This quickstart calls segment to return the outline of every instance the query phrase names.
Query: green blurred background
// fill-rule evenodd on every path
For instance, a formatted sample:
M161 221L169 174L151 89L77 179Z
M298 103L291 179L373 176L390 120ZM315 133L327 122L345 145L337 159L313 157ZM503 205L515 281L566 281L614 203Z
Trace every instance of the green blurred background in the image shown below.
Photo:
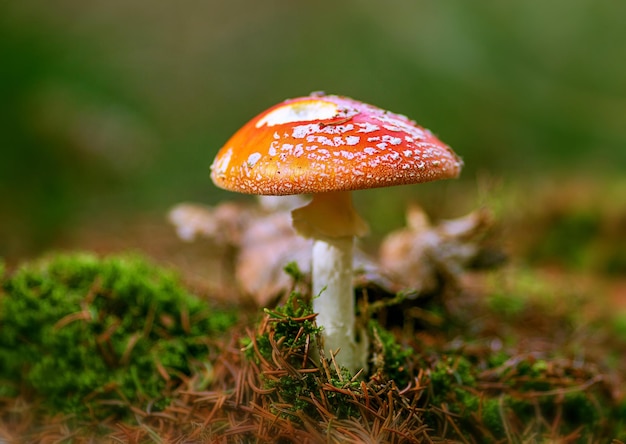
M170 206L185 200L212 204L234 195L217 190L209 180L209 166L217 149L249 118L281 100L319 90L347 95L409 116L436 133L465 159L466 167L457 185L426 185L423 190L434 201L447 194L446 187L476 187L478 177L485 176L523 181L551 174L620 177L626 170L626 2L611 0L518 0L510 1L424 0L266 1L250 0L165 2L140 0L110 0L106 2L63 0L51 2L26 0L0 3L0 256L18 257L57 247L74 231L95 221L104 224L131 220L133 214L148 214L163 221ZM359 205L369 210L385 201L380 192L358 194ZM412 188L398 187L394 194L418 193Z

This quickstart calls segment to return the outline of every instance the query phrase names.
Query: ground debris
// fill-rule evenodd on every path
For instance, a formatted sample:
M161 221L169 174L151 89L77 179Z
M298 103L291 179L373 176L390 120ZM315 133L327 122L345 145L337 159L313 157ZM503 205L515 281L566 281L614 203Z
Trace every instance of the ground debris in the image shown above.
M383 239L378 258L368 255L359 249L355 250L355 286L360 287L374 287L387 296L392 296L401 290L410 289L413 296L441 291L440 285L457 288L461 276L467 268L479 262L488 262L492 266L502 261L503 253L487 250L482 243L494 220L487 209L479 209L463 217L432 224L422 209L413 204L407 212L407 227L391 233ZM282 271L285 263L296 262L306 276L310 273L311 251L312 241L299 236L292 227L290 212L280 207L267 210L267 206L235 204L226 202L213 207L181 203L170 211L169 218L182 240L191 241L197 238L205 238L221 246L227 245L232 251L232 270L238 287L261 307L271 305L289 292L290 278Z
M433 224L423 210L416 205L411 205L407 211L407 227L387 234L380 246L379 259L382 270L405 288L413 288L416 294L431 293L438 290L444 280L446 285L458 287L463 272L480 258L484 258L488 252L482 242L493 224L493 218L490 212L485 208L478 209L465 216L451 220L446 220ZM501 253L491 252L493 256L490 265L496 265L503 257Z

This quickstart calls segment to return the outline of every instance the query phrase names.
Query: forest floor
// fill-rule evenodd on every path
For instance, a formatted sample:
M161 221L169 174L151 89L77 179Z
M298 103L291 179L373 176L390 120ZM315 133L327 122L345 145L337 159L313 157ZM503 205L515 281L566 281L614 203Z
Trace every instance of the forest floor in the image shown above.
M232 218L212 232L200 229L196 242L182 243L165 219L148 217L101 226L94 224L59 242L66 250L90 251L86 256L51 253L36 261L14 261L7 264L0 289L0 337L0 360L7 369L0 377L0 442L10 442L478 442L626 442L626 199L626 184L573 180L562 185L505 186L450 223L429 221L424 211L414 210L413 227L392 230L410 250L395 250L389 233L364 246L366 259L355 282L360 318L370 340L370 366L362 375L351 375L330 359L320 362L313 351L319 334L309 305L307 271L268 259L279 250L245 242L249 221L263 218L244 205L235 208ZM72 379L79 381L83 356L57 360L42 370L40 364L54 352L42 338L23 340L30 328L10 319L11 301L18 293L52 298L54 286L76 295L76 307L50 321L53 334L77 325L94 335L94 354L103 354L103 366L128 373L154 369L156 393L150 390L151 379L107 383L69 405L45 398L62 386L37 382L55 376L41 371L66 373L62 387L70 397L83 392L71 388ZM164 305L146 305L146 312L119 309L131 299L140 308L143 291ZM113 277L127 273L147 273L138 282L117 286ZM114 301L115 320L106 322L100 296ZM179 288L162 275L162 264L183 276ZM246 262L246 274L237 273L248 247L261 262ZM185 308L171 308L166 295L175 293ZM207 341L194 327L194 321L213 332ZM151 258L145 265L142 258L126 259L129 249ZM197 308L196 299L209 304L212 316ZM216 208L202 209L205 218L217 217ZM126 327L118 342L114 335L136 320L141 327ZM146 317L156 333L146 333ZM13 354L20 346L27 347L20 357Z

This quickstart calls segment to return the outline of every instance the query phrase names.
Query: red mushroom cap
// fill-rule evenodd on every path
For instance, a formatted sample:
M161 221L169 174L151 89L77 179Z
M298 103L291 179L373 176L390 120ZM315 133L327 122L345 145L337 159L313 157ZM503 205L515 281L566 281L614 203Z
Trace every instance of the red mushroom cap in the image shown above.
M228 190L250 194L282 195L354 190L424 182L457 177L462 167L462 160L446 145L441 142L429 131L417 125L406 117L346 97L314 94L307 97L290 99L272 107L255 117L233 135L218 153L211 168L211 175L215 185Z

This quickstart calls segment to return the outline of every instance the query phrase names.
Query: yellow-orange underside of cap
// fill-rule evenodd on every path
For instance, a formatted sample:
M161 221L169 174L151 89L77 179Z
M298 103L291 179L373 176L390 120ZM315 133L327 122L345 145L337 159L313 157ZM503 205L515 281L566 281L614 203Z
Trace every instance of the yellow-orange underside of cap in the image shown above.
M218 187L237 192L267 195L281 195L354 190L424 182L457 177L462 167L462 162L452 149L440 141L430 132L418 126L407 118L352 99L336 96L311 96L288 100L271 108L257 116L237 131L218 153L211 167L211 177Z

